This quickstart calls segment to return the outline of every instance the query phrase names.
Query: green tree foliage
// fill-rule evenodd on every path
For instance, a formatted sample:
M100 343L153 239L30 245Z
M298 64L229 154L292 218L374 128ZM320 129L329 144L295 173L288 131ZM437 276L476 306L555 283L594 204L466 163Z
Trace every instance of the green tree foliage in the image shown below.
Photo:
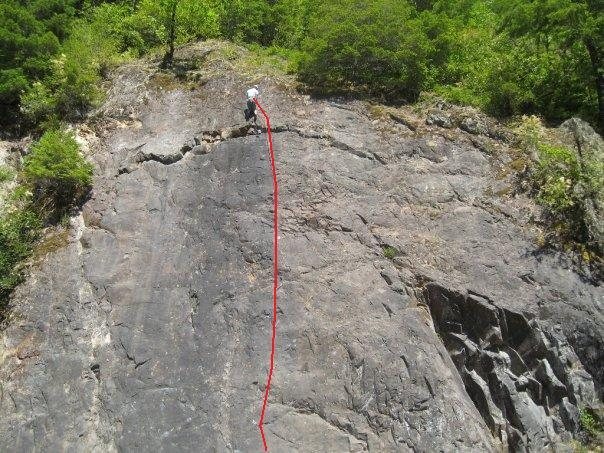
M13 69L0 70L0 106L3 110L2 115L7 115L7 111L14 108L18 104L21 94L28 86L28 81L21 68L15 68Z
M37 19L33 11L28 9L17 2L2 2L0 6L0 122L5 123L14 118L21 93L28 86L31 81L42 77L50 71L49 58L57 52L59 47L59 40L45 25L42 21Z
M432 61L430 67L432 76L428 88L444 96L451 101L462 104L470 104L485 108L489 103L490 97L486 86L493 68L498 67L501 55L498 51L501 45L500 39L495 32L498 18L485 2L477 2L469 0L456 0L448 2L436 2L433 10L424 12L424 26L435 30L430 35L433 44L438 52L438 58Z
M40 124L44 127L56 127L60 118L70 120L80 118L85 114L89 107L101 99L101 93L98 87L100 76L116 58L116 41L105 37L102 30L84 20L78 20L74 22L70 36L63 44L60 54L50 60L51 68L48 75L42 80L33 83L21 94L21 112L31 124Z
M167 46L167 50L164 60L164 66L171 66L175 45L195 39L215 37L219 34L218 16L211 2L206 0L142 0L139 5L131 24L138 21L139 25L135 29L144 40L143 28L148 30L145 34L149 37L152 44L158 41Z
M44 207L47 212L60 213L72 203L85 194L91 184L92 174L92 166L79 154L79 147L72 134L59 130L45 132L38 142L32 146L31 152L24 161L24 173L26 180L35 188L36 200L37 204Z
M79 2L75 0L34 0L29 2L29 9L38 21L42 22L47 30L53 33L60 41L67 37L71 20L75 17L76 11L75 5Z
M265 45L271 44L274 37L274 26L271 8L268 1L264 0L222 0L218 2L218 10L220 17L220 24L221 34L225 37L234 41L255 42Z
M547 86L560 81L559 76L572 75L563 80L562 91L566 88L576 89L582 86L591 86L597 97L597 116L600 128L604 128L604 63L602 59L604 48L604 6L601 0L507 0L501 3L501 8L504 13L503 30L513 37L523 36L529 38L540 48L534 49L535 53L541 50L551 58L551 67L546 67L550 74L555 75ZM571 101L569 110L577 110L577 106ZM584 99L582 103L591 104L590 99ZM549 116L557 116L555 111Z
M143 55L151 49L162 44L162 38L160 34L160 25L156 19L148 16L147 8L137 14L130 3L102 3L88 11L88 18L92 28L97 35L108 37L115 43L116 52L131 54L136 57Z
M413 101L424 91L433 91L457 103L476 105L495 115L539 114L554 122L576 114L601 126L604 111L602 53L604 42L604 8L599 0L207 0L23 0L0 4L0 119L14 122L19 111L34 125L52 126L62 119L77 118L99 99L98 80L111 62L130 55L137 57L164 46L166 67L170 65L176 45L197 39L221 37L248 44L267 46L281 55L289 55L299 72L300 80L319 93L350 93L380 97L387 102Z
M272 44L278 46L293 49L299 48L302 42L307 35L309 28L309 19L314 8L316 2L312 0L279 0L272 6L272 12L274 27L274 32Z
M427 75L426 63L430 52L430 42L420 26L421 22L414 14L415 10L406 1L394 0L383 0L367 1L345 0L336 4L328 2L318 7L311 19L308 34L302 47L306 54L300 65L300 75L302 79L323 92L339 92L354 91L383 96L391 101L414 100L418 97Z
M426 87L455 102L476 105L496 115L503 116L537 113L552 121L560 121L576 114L598 124L598 87L596 74L602 74L601 63L595 65L601 68L595 71L593 62L601 56L603 11L600 0L436 0L422 13L429 21L424 20L424 29L429 30L430 23L440 24L433 28L438 34L428 34L435 48L441 49L439 58L429 60L430 80ZM446 45L438 44L437 39L444 40ZM595 50L590 53L588 41Z

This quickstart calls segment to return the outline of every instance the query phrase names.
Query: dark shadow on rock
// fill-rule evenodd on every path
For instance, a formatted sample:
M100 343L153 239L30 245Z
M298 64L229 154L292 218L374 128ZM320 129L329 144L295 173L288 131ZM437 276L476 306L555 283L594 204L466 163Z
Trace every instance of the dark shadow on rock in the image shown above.
M604 278L604 264L597 256L595 261L586 262L581 255L581 249L576 245L574 249L568 250L563 250L561 245L556 243L549 242L532 250L528 250L521 256L526 257L532 257L540 262L545 259L553 260L559 267L573 271L580 279L584 283L596 287L600 286Z
M578 407L597 403L598 399L592 378L586 371L560 328L547 328L526 314L499 307L487 297L471 291L463 293L430 281L423 289L424 302L429 306L434 325L464 383L467 392L492 433L511 451L547 449L549 444L569 441L570 433L575 436L579 433Z

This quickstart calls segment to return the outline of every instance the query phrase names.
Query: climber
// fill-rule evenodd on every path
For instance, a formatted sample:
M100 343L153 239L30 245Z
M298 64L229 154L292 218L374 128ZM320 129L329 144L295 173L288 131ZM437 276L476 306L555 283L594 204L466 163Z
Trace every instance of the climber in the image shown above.
M245 116L246 122L253 118L254 127L256 134L260 135L260 129L257 123L257 116L255 100L259 95L258 85L254 85L252 88L248 89L246 93L247 99L247 107L245 111Z

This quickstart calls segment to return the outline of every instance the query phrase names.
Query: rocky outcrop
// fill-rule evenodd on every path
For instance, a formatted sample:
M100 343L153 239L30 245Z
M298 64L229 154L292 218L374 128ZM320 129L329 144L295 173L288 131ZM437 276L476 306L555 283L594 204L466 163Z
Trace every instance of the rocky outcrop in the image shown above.
M331 103L302 96L268 79L261 79L262 101L271 115L280 188L280 277L276 364L265 427L271 452L497 451L561 447L577 430L577 410L601 391L604 377L602 290L565 266L564 256L545 253L533 241L537 233L530 221L535 208L529 199L502 195L513 181L497 177L511 161L505 141L453 127L444 129L409 109L376 119L363 102ZM247 135L242 120L244 80L220 65L201 68L209 74L198 88L156 89L149 68L141 64L121 68L88 142L96 171L93 191L80 216L73 218L69 245L49 255L16 291L0 342L0 451L259 451L262 443L256 426L268 366L272 275L271 179L264 136ZM190 54L212 52L212 42L187 49Z
M429 126L436 126L447 129L457 128L474 136L483 136L506 143L512 142L514 138L512 133L484 114L473 108L456 106L439 100L434 107L429 109L426 116L425 124Z
M598 403L593 382L560 329L542 329L536 319L529 320L522 313L499 307L487 298L471 292L464 294L446 289L435 283L425 285L424 296L431 310L436 328L460 374L468 392L489 428L511 451L542 451L554 445L570 441L579 430L579 408Z

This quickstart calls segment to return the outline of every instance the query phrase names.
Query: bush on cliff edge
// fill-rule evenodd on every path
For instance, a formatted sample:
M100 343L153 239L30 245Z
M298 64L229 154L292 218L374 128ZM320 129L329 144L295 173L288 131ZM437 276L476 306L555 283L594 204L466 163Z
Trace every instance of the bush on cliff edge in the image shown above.
M24 175L27 182L31 184L34 194L34 204L45 213L55 217L62 214L75 203L82 199L90 187L92 176L92 165L85 160L79 152L79 146L72 134L60 130L46 131L38 142L32 146L31 154L24 161Z
M65 216L71 208L82 200L89 190L92 178L92 165L86 161L79 151L79 147L72 134L59 130L48 131L32 147L31 153L26 157L19 184L5 202L0 219L0 319L3 319L3 312L11 292L23 279L23 264L31 255L45 225L52 224Z

